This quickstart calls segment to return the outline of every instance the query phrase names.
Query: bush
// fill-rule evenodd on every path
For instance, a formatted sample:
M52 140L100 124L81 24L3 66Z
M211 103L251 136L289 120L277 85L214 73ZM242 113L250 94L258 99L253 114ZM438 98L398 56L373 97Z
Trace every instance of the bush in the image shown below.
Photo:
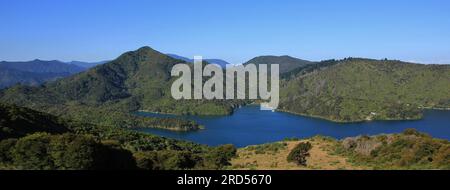
M8 164L12 162L13 160L13 158L11 156L12 152L11 152L17 141L17 139L5 139L7 140L0 141L0 163L4 163Z
M310 155L309 151L312 149L312 145L308 142L304 143L299 143L289 154L287 158L287 161L296 163L298 165L306 166L307 157L311 156Z
M237 148L232 145L223 145L217 147L213 149L208 153L206 153L204 167L207 169L220 169L226 166L227 166L231 165L229 161L236 156Z
M134 169L136 164L132 155L129 151L114 147L107 146L100 143L90 136L78 135L73 134L53 135L46 133L36 133L16 140L5 140L0 142L0 148L2 153L0 154L1 162L13 168L22 169L43 169L47 170L64 169L76 169L80 170L93 169ZM7 146L10 147L7 151Z

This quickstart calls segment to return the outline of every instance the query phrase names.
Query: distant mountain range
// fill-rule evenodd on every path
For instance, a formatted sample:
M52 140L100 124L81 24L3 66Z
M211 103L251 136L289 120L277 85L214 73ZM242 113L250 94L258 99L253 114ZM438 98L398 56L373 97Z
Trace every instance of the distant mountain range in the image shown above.
M73 61L69 62L66 63L70 64L75 65L85 68L91 68L96 66L99 65L109 62L110 61L106 61L92 62L86 62L76 61Z
M226 68L226 65L228 65L232 64L224 60L220 59L205 59L202 61L205 61L212 64L216 64L221 66L222 68ZM165 54L175 59L178 59L186 62L193 63L194 61L195 60L185 57L174 54Z
M262 56L256 57L244 63L244 65L251 64L259 65L261 64L265 64L269 65L274 64L279 64L279 68L280 74L283 74L294 70L303 67L307 65L314 64L315 62L308 61L300 59L285 55L286 56ZM270 66L268 66L268 69L270 69Z
M0 62L0 89L18 84L18 83L26 85L38 85L48 81L56 80L56 79L65 77L84 71L94 66L105 63L106 62L97 62L93 63L74 61L67 63L55 60L47 61L36 59L36 60L20 62L10 62L4 61Z

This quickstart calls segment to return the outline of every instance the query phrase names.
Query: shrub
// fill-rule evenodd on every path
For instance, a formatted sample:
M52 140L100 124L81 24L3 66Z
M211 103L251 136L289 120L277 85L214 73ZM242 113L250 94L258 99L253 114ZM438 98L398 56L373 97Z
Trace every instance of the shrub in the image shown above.
M7 140L0 141L0 163L6 163L8 164L12 162L13 160L13 158L11 156L12 152L11 152L17 141L16 139L5 139Z
M206 153L204 167L207 169L220 169L224 167L224 166L228 166L231 165L229 161L234 157L236 156L237 149L232 145L223 145L217 147L213 149L208 153Z
M111 147L100 143L90 136L70 134L56 135L51 135L47 133L37 133L15 140L5 140L0 142L0 148L2 153L0 155L1 163L6 164L14 168L21 169L43 169L47 170L64 169L79 169L83 170L90 169L134 169L136 164L132 156L131 152L115 147ZM9 145L9 150L6 149Z
M296 163L298 165L306 166L307 157L311 156L310 155L309 151L312 149L312 145L308 142L306 143L299 143L289 154L287 158L287 161Z

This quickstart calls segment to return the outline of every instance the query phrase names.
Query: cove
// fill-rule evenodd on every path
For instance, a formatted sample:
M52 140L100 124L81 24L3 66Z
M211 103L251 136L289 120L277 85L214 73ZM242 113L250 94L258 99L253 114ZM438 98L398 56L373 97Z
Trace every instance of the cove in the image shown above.
M179 116L141 112L135 113L141 116L166 118L169 117L180 117L197 121L200 124L205 126L205 129L191 132L176 132L159 129L135 129L142 132L171 138L180 139L213 146L224 144L233 144L238 147L274 142L282 140L286 138L306 138L318 135L327 136L339 139L361 135L373 135L395 133L399 133L408 128L414 128L421 132L427 133L433 137L450 140L450 111L432 110L426 110L424 114L424 119L413 121L377 121L345 124L280 112L264 111L259 109L259 106L246 106L235 110L234 114L229 116L211 117L189 116Z

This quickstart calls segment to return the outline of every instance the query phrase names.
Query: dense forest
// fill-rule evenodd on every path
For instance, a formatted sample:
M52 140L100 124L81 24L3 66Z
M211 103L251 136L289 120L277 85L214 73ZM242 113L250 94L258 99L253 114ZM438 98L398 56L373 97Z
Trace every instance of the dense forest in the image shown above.
M27 108L0 104L0 169L7 169L219 169L228 165L230 159L235 155L236 149L233 145L226 145L215 147L210 147L188 142L175 140L134 132L130 130L107 126L96 125L67 120L44 113L31 110Z
M417 119L422 118L422 108L450 108L450 65L430 65L414 64L397 61L349 58L342 60L332 60L324 62L289 73L285 74L280 89L280 110L298 114L317 117L340 122L352 122L374 120L394 120Z

